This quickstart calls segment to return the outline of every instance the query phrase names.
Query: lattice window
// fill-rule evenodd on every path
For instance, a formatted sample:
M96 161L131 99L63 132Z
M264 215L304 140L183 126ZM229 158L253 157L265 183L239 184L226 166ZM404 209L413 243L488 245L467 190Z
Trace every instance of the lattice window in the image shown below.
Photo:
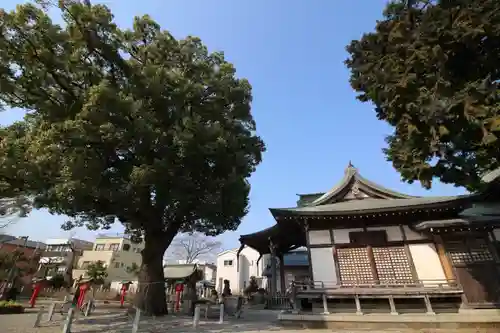
M455 265L460 265L469 263L473 262L472 256L468 250L467 245L463 242L457 242L453 241L455 242L446 242L446 249L450 258Z
M459 241L450 241L446 242L446 247L448 254L452 261L456 265L464 265L478 263L482 262L495 261L492 254L485 239L473 239L475 240Z
M481 262L495 261L494 260L493 254L492 254L487 242L485 239L474 239L468 241L469 249L472 258L476 263Z
M414 282L412 271L409 259L405 250L404 247L399 246L397 247L394 246L390 247L374 247L373 250L374 259L379 281L383 284L401 284Z
M368 255L367 248L345 248L337 249L337 256L339 264L340 274L341 281L343 285L364 284L372 284L374 279L374 278Z

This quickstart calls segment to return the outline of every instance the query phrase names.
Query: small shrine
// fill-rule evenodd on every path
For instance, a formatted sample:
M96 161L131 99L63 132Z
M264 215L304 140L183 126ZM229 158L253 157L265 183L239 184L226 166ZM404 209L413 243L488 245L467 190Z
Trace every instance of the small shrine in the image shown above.
M367 300L376 301L384 298L389 306L388 311L396 313L396 303L420 299L429 313L433 313L432 303L446 299L450 302L456 302L458 307L478 308L495 307L500 303L500 172L496 171L484 177L484 189L477 193L453 196L433 197L418 197L390 190L361 176L357 169L350 162L340 182L329 191L310 194L300 194L296 207L269 209L276 222L274 226L255 233L241 236L240 244L255 248L261 255L268 254L282 262L283 255L298 247L305 246L308 254L310 282L295 286L293 297L322 300L326 309L327 301L343 301L352 300L358 313L362 313L361 304ZM276 260L271 260L271 294L275 294L277 289L277 269ZM280 289L285 291L284 273L280 272Z

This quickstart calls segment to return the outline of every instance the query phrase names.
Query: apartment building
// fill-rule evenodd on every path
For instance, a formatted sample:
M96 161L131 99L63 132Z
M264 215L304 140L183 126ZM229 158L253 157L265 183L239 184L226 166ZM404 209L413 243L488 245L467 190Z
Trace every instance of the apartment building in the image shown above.
M85 250L92 249L93 245L92 242L74 238L58 238L54 239L50 239L46 240L46 246L39 260L39 272L37 275L45 277L50 277L59 274L64 274L71 271L78 259Z
M96 239L93 248L82 252L82 256L78 259L77 267L73 271L73 279L79 278L80 276L85 277L89 264L101 261L107 269L108 276L105 283L112 289L119 289L121 286L121 282L125 280L136 281L137 279L135 274L127 272L127 268L132 266L133 264L140 265L142 260L141 256L141 252L145 244L136 244L132 242L128 236L122 235L99 235Z

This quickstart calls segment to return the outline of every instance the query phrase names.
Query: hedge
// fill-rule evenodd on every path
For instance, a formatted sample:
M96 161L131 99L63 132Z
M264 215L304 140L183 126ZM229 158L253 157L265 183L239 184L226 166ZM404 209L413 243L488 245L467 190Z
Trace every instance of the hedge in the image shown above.
M23 313L24 311L24 307L20 304L13 301L0 301L0 314L16 314Z

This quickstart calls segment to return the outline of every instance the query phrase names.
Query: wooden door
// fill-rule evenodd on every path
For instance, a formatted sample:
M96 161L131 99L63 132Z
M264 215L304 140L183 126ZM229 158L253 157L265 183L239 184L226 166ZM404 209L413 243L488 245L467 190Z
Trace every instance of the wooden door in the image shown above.
M455 269L458 281L463 287L465 296L469 305L473 307L481 307L500 303L500 266L488 243L487 237L480 238L444 239L444 245Z
M349 286L363 284L373 284L375 279L373 272L371 263L369 259L367 247L350 247L348 248L337 248L337 258L338 260L340 277L342 285Z
M373 247L372 249L378 277L381 284L410 284L415 283L410 261L405 250L404 246L388 246L384 247Z

